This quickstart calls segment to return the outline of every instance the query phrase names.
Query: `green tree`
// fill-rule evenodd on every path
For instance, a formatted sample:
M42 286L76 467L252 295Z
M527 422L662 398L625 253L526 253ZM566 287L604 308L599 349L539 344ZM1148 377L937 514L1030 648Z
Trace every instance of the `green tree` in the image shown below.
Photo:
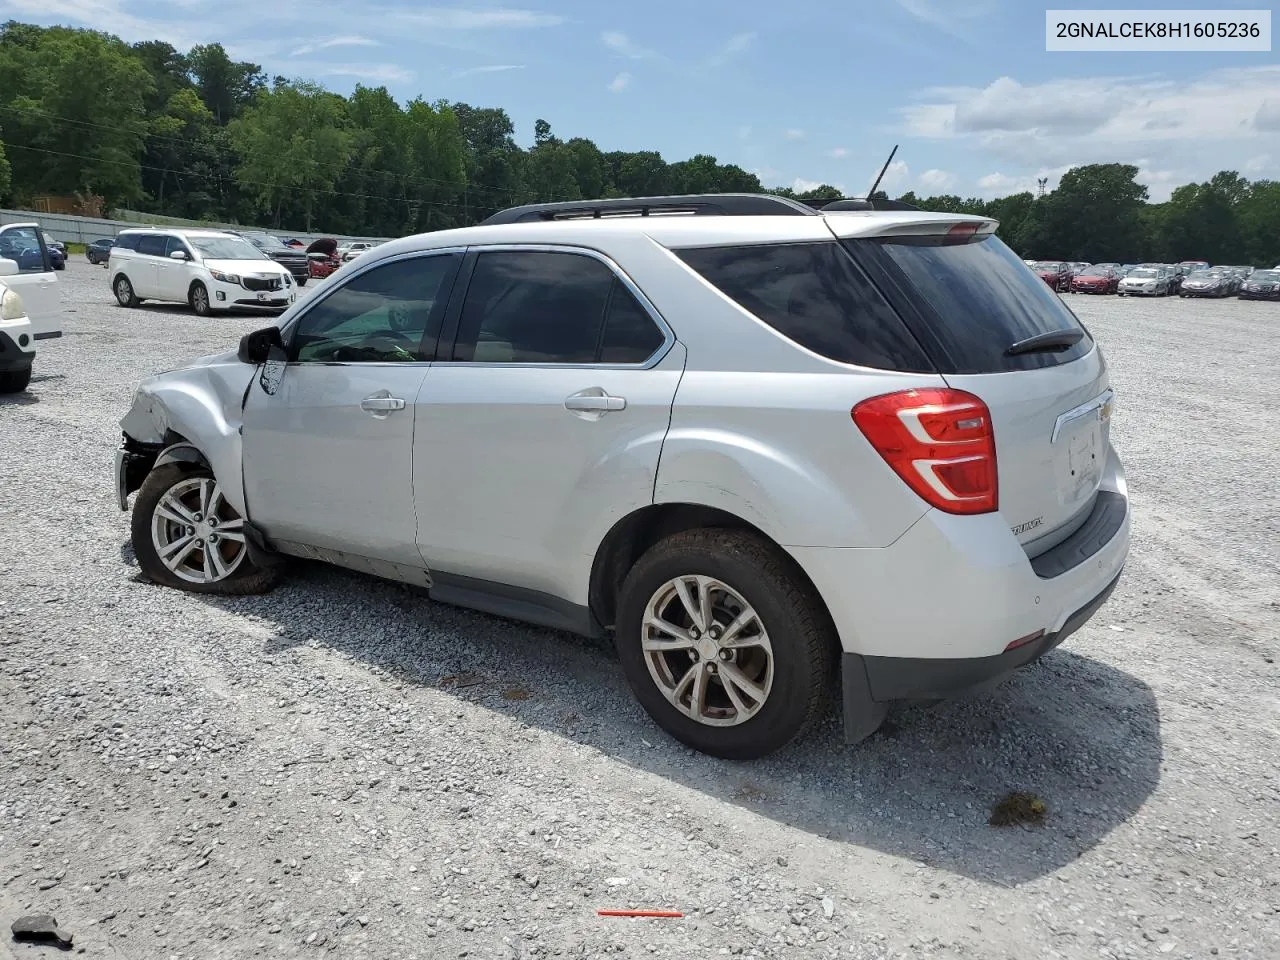
M310 82L259 90L252 105L229 128L232 143L240 159L235 174L247 193L254 197L262 209L270 211L274 226L280 227L287 202L300 213L305 230L310 231L318 209L333 190L339 175L352 153L352 137L345 101Z
M203 102L220 125L227 124L254 102L257 94L268 87L260 66L247 62L232 61L220 43L194 46L186 59L197 89Z

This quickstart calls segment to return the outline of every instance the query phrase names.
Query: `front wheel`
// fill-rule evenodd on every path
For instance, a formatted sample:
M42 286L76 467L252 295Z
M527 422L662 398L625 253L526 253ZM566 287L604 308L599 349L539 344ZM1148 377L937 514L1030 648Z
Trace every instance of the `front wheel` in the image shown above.
M19 393L27 389L32 373L32 369L29 365L26 369L0 372L0 394L6 394Z
M305 286L309 278L310 277L303 277L299 278L295 278L295 282L298 287L302 287Z
M191 287L189 293L189 303L196 315L203 317L209 316L211 312L211 305L207 289L202 283L196 282Z
M701 752L730 760L751 761L777 750L801 734L826 711L835 674L836 637L830 619L814 591L789 557L756 535L725 529L704 529L675 534L652 547L632 568L621 589L615 639L624 673L637 699L657 724L677 740Z
M148 475L138 493L131 518L131 542L141 570L153 582L191 592L234 595L264 592L276 582L274 572L257 567L249 556L243 519L225 499L210 470L181 462L158 466Z

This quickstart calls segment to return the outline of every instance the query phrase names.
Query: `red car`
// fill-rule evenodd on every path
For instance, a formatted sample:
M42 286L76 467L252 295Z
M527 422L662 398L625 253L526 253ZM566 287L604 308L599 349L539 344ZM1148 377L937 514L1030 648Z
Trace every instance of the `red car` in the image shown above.
M309 270L309 276L314 279L322 279L329 276L343 265L343 261L337 253L337 241L331 238L322 238L313 242L306 248Z
M1100 294L1113 294L1117 292L1119 280L1119 275L1113 268L1105 266L1091 266L1083 270L1072 278L1070 285L1071 293Z
M1073 276L1072 268L1068 263L1060 261L1037 261L1032 268L1049 287L1058 292L1065 292L1070 290Z

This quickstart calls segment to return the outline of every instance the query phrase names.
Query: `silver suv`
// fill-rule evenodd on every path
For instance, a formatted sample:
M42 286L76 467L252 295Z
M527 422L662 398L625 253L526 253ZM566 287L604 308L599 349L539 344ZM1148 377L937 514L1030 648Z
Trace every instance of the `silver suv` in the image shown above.
M613 635L627 681L654 721L683 743L718 757L754 759L791 741L839 697L850 743L874 733L893 701L943 698L985 684L1037 659L1084 623L1113 590L1128 552L1130 513L1122 467L1108 437L1113 398L1102 353L1072 312L994 235L995 221L845 200L820 210L775 196L737 195L538 205L503 211L476 227L420 235L383 244L232 351L144 381L123 424L116 478L121 509L135 490L131 539L142 570L155 582L197 592L248 593L269 588L284 556L309 557L420 586L434 599L593 636Z

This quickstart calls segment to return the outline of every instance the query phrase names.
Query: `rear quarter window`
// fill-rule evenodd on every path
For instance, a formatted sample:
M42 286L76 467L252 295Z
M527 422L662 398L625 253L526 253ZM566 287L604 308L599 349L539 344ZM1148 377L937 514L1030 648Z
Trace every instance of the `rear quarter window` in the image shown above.
M991 236L965 243L946 242L942 237L914 237L845 240L848 250L889 295L942 374L983 374L1050 367L1084 357L1094 345L1087 332L1061 298L998 238ZM1084 337L1066 350L1009 355L1005 352L1014 344L1039 335L1063 330L1083 330Z
M934 366L890 304L836 240L816 242L679 249L672 251L689 267L748 312L790 340L833 361L873 368L909 372L934 372Z

